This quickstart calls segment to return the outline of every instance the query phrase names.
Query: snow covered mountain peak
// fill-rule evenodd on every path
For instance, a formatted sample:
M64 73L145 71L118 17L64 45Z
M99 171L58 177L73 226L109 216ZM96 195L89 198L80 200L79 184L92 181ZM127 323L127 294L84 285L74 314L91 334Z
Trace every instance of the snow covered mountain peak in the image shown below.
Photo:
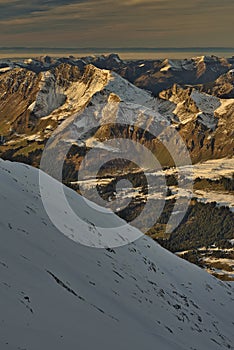
M53 111L63 105L66 100L66 96L59 85L57 84L55 76L51 72L47 71L45 72L41 72L40 75L39 90L35 100L28 108L35 116L39 118L49 115Z

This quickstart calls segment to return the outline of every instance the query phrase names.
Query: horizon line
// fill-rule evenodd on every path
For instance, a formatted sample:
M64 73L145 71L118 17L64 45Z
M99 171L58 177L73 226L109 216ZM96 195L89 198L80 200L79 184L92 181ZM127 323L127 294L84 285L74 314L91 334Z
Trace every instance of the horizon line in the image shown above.
M132 50L135 51L190 51L201 51L199 50L214 51L218 50L230 51L234 50L234 47L223 47L219 46L215 47L123 47L81 47L39 47L15 46L7 47L3 46L5 47L0 47L0 51L15 50L49 50L78 51L82 52L83 51L128 51L128 52Z

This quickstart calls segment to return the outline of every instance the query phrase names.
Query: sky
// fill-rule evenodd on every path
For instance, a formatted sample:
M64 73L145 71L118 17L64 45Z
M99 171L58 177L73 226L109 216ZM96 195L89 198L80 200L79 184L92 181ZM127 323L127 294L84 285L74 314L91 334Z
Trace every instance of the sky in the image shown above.
M31 47L72 47L76 48L95 47L113 48L118 47L122 48L139 47L234 47L233 33L234 23L234 0L228 0L117 0L24 0L0 0L0 47L24 46Z

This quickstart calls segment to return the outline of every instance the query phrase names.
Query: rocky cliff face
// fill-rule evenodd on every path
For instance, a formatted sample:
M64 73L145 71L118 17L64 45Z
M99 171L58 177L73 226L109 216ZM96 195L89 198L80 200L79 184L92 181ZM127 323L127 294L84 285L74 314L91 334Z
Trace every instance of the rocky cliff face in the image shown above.
M220 76L213 82L206 83L203 85L198 86L197 88L212 95L225 99L234 98L234 70L232 69L226 73Z
M158 100L154 98L148 93L135 87L116 74L106 70L101 70L88 63L82 71L76 66L67 63L63 63L58 66L52 68L48 70L37 73L27 68L14 68L0 75L0 102L1 106L0 117L1 134L4 138L4 143L1 147L1 156L13 159L22 157L27 158L29 162L34 162L34 152L36 158L43 148L43 145L48 139L53 131L63 122L65 128L75 120L69 117L75 116L88 105L92 104L95 107L108 102L112 102L123 101L140 104L156 110L158 105Z
M175 84L171 89L161 92L160 97L169 101L173 102L176 106L173 112L177 117L178 121L178 126L180 133L185 141L190 152L193 162L197 162L202 160L214 158L220 158L233 155L234 151L233 123L234 113L234 99L222 99L205 93L201 93L193 87L183 88Z

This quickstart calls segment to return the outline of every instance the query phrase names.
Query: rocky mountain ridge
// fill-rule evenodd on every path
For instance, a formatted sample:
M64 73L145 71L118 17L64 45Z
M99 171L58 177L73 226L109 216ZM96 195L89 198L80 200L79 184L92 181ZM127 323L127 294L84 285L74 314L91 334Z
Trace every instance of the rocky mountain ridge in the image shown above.
M0 121L1 135L5 141L4 147L0 149L2 156L9 153L8 142L15 147L16 152L10 152L12 157L23 155L22 149L38 149L37 144L43 143L57 126L70 117L78 113L86 106L92 103L94 106L103 103L120 101L142 105L161 115L161 119L176 126L187 145L192 157L193 162L233 155L233 139L232 128L234 104L234 99L222 99L204 92L196 86L185 87L175 84L170 88L159 93L159 98L155 98L148 92L140 89L123 79L113 71L125 63L115 55L105 57L89 57L82 59L67 58L61 59L53 59L47 56L40 60L28 60L22 63L6 62L0 65L9 65L10 70L4 70L0 75ZM232 67L232 60L224 60L213 57L201 59L205 66L204 75L211 71L215 74L215 76ZM164 71L180 72L184 77L184 70L197 70L202 61L197 58L186 63L182 61L176 62L167 60L164 67L170 67ZM112 71L103 68L95 68L94 64L98 66L112 67ZM154 85L160 86L160 78ZM134 62L129 62L127 66L131 67ZM141 139L143 143L148 140ZM148 74L152 77L152 73Z

